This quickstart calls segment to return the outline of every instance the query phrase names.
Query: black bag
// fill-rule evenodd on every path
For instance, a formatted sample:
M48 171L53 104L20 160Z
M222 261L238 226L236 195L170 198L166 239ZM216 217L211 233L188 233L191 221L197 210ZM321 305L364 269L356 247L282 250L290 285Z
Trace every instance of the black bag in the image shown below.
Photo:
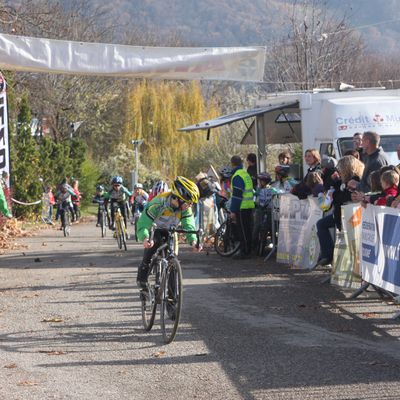
M200 194L200 198L206 198L211 196L218 191L215 184L208 178L206 177L201 179L197 182L197 185L199 189Z

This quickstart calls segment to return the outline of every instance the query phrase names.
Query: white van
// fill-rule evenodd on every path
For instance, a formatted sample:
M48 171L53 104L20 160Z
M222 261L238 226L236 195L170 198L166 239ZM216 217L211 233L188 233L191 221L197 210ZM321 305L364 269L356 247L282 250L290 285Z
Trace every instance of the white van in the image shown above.
M250 126L246 125L248 129L242 140L241 144L256 144L258 148L260 170L264 169L266 158L266 144L302 143L303 152L310 148L317 148L322 155L332 156L338 159L342 157L346 151L353 148L353 136L355 132L375 131L381 136L381 144L391 163L395 165L399 163L396 151L397 147L400 143L400 90L368 89L339 92L327 89L310 92L286 92L268 96L266 100L257 102L256 108L227 115L179 129L181 131L207 130L210 135L210 130L217 127L253 117L255 119ZM307 171L307 165L303 165L303 172Z
M291 143L302 142L303 152L309 148L317 148L322 155L333 156L338 159L343 156L346 151L353 148L353 136L355 132L375 131L381 136L381 145L393 165L397 165L399 162L396 150L400 142L400 90L370 90L354 90L346 92L335 92L331 91L308 93L288 93L271 97L265 101L259 103L257 107L266 108L270 107L272 110L256 117L257 129L255 129L255 124L249 129L242 141L243 144L257 144L262 149L264 144L279 143ZM261 157L265 153L261 149ZM308 169L305 164L302 169Z

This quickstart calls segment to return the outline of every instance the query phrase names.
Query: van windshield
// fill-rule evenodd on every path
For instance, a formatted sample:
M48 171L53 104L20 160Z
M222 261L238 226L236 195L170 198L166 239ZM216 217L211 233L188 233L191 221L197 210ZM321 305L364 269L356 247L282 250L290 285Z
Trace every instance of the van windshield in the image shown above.
M380 145L388 157L391 164L395 165L399 164L399 160L397 156L397 148L400 143L400 134L398 135L382 135ZM341 157L349 150L353 150L353 141L352 137L348 138L342 138L338 140L338 145L340 152Z

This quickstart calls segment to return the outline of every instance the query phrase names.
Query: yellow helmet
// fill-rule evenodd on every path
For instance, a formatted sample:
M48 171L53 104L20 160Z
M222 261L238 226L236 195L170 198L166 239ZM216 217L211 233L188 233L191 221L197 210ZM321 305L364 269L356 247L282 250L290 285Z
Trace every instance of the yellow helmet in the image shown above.
M196 184L192 181L182 176L177 176L173 182L171 186L171 190L172 194L184 201L187 202L197 203L200 195L199 190Z

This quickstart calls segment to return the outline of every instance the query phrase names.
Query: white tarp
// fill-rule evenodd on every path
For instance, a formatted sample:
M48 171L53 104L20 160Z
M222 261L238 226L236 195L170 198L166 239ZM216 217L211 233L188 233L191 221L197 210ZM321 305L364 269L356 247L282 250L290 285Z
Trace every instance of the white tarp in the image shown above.
M145 47L109 44L67 41L0 34L0 68L10 70L36 72L58 73L82 75L97 75L142 78L189 80L224 80L247 81L263 81L265 58L265 47L229 47L201 48Z
M298 197L291 194L280 195L279 236L276 262L280 263L289 264L302 269L310 269L314 267L318 259L320 249L315 224L322 216L323 212L319 207L316 198L310 197L300 200Z

